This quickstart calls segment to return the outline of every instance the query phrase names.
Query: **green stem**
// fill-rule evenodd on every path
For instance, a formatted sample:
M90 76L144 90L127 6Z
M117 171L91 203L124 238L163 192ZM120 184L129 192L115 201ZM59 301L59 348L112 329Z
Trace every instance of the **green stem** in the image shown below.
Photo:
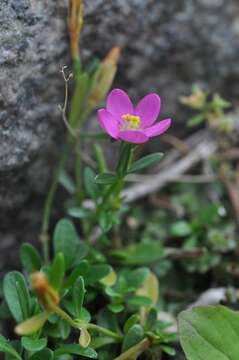
M103 334L108 336L114 339L119 342L122 341L122 336L112 331L100 326L93 324L90 323L85 326L88 330L92 330ZM66 312L56 305L51 304L51 310L53 311L60 317L64 320L72 327L80 330L81 328L81 326L69 316Z
M107 166L103 152L101 146L97 144L94 145L96 159L97 161L99 172L102 173L107 172Z
M114 197L117 202L124 183L124 178L127 174L127 171L132 160L132 153L133 151L132 144L125 143L121 143L118 162L116 168L116 174L117 174L115 182L110 186L104 195L102 200L96 212L96 216L99 216L102 211L104 210L108 203L110 198Z
M88 330L93 330L99 333L103 334L112 338L120 342L121 340L122 342L122 336L112 331L100 326L93 324L88 324L87 327Z
M116 193L119 194L122 188L123 184L123 179L121 178L117 178L117 179L108 189L104 195L102 201L98 207L96 214L97 218L100 215L107 205L110 198L110 197L114 195L116 198Z
M126 351L116 358L113 360L124 360L137 359L137 357L145 351L151 344L150 340L148 338L144 338L142 341L130 348Z
M78 325L77 324L66 312L56 305L54 306L55 305L51 306L51 310L53 311L60 317L68 323L68 324L74 328L78 328Z
M76 191L75 195L79 203L81 203L83 199L82 183L82 179L81 172L82 174L81 168L82 170L81 145L81 138L78 133L78 135L77 140L75 146L76 146L76 150L75 169ZM78 123L78 128L76 129L80 130L82 127L85 121L90 114L92 110L91 108L87 108L84 112L82 112L79 118Z
M42 243L42 247L44 259L47 264L49 260L49 240L48 231L49 227L50 215L56 191L57 190L59 177L63 169L68 156L69 150L69 146L66 145L63 151L62 155L60 159L57 167L54 172L51 184L45 201L43 213L42 227L41 232L40 239Z

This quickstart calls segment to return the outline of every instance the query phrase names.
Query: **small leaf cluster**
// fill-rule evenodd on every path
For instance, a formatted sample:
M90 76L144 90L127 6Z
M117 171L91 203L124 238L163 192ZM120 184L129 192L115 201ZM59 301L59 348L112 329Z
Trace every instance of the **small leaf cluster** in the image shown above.
M24 243L20 249L20 258L24 272L12 271L5 275L2 288L3 296L0 312L1 319L9 319L13 318L16 325L15 330L20 337L16 340L9 341L1 335L0 342L0 351L6 355L6 359L25 359L29 360L52 359L74 359L76 355L85 358L95 358L110 360L145 341L149 342L149 350L158 353L163 351L172 354L174 351L170 344L175 336L167 331L168 324L159 320L157 306L159 293L157 279L150 269L144 265L136 250L134 262L129 262L123 267L117 265L114 269L104 254L94 249L81 240L74 224L69 219L61 219L56 225L53 236L53 255L52 260L49 264L44 263L37 249L30 244ZM117 255L112 253L112 257Z

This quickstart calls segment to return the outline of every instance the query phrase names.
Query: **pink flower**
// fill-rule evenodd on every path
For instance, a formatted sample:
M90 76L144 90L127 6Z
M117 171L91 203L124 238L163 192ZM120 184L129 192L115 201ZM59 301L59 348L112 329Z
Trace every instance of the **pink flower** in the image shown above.
M147 142L151 138L162 134L171 126L171 119L165 119L155 124L160 111L160 98L157 94L153 93L147 95L141 99L135 108L127 94L122 89L114 89L108 95L106 103L106 109L100 109L97 113L99 123L102 129L113 138L116 140L122 140L131 143L139 144Z

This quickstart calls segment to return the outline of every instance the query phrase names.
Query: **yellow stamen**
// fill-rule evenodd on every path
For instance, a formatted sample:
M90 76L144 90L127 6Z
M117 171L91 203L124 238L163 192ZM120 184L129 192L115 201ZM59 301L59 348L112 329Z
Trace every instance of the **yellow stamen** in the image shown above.
M123 126L124 129L137 129L139 127L140 123L140 117L135 115L128 114L124 114L123 116L122 114L122 118L125 122L125 124Z

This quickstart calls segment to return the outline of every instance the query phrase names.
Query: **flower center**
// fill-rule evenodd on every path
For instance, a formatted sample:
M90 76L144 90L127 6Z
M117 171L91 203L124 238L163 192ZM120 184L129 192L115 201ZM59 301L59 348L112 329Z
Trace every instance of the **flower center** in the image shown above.
M140 124L140 117L135 115L127 114L122 115L122 117L124 121L122 128L125 130L130 129L138 129L138 128Z

